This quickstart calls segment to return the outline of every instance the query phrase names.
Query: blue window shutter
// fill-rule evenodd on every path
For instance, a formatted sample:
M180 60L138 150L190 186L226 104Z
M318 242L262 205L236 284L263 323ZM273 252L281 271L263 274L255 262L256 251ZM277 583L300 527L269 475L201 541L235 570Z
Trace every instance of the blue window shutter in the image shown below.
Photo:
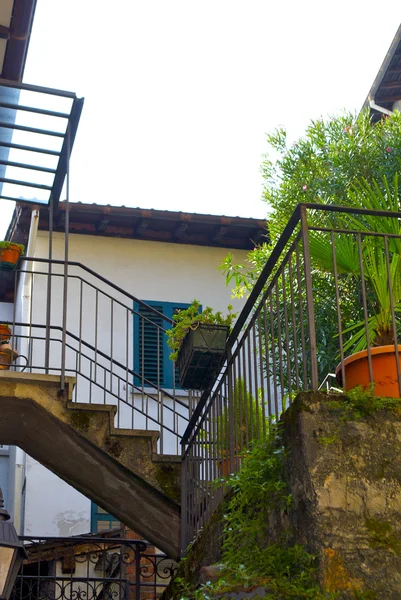
M134 307L135 314L134 317L134 369L138 375L142 377L142 373L147 380L166 389L171 389L174 387L172 362L169 358L171 351L167 343L167 334L157 335L157 328L150 323L145 321L140 317L146 317L158 326L165 330L169 328L168 322L159 317L144 307L135 302ZM171 320L176 311L188 308L189 304L183 303L149 301L145 300L145 303L154 308ZM134 385L141 386L142 382L140 378L136 376ZM180 387L178 384L177 374L175 374L176 389Z
M161 329L165 329L165 323L162 317L159 317L145 306L135 303L134 308L136 314L134 316L134 369L139 376L136 378L135 385L142 385L142 377L155 385L163 386L163 377L165 357L164 354L164 335ZM163 314L163 303L148 303L154 308Z

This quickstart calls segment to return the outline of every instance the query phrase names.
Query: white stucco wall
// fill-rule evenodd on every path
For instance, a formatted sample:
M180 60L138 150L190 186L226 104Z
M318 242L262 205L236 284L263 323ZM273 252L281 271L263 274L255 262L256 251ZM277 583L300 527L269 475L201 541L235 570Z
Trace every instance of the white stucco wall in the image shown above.
M244 301L231 299L231 290L226 287L224 277L217 269L229 250L218 248L72 234L69 239L69 260L82 263L141 300L189 303L195 298L200 301L203 307L210 305L213 309L225 312L228 304L233 304L236 311L242 308ZM90 501L31 458L27 456L25 514L24 533L39 535L75 535L90 532ZM116 360L133 362L132 331L129 332L129 348L126 347L126 312L115 306L113 325L113 355ZM78 334L80 306L77 299L79 294L79 282L71 281L69 285L68 318L68 329ZM98 326L100 334L96 343L106 351L110 344L110 305L105 301L99 308ZM43 318L46 304L46 278L38 276L34 283L33 322ZM82 319L88 336L95 329L94 302L95 295L88 290L86 300L82 307ZM61 320L62 279L53 283L52 321ZM39 231L35 253L36 257L47 257L48 247L48 234ZM55 234L53 244L53 258L63 259L64 253L64 235ZM38 343L32 352L39 364L43 359L43 346ZM245 260L246 252L238 250L230 250L238 262ZM128 420L125 426L130 427L131 411L123 406L121 415ZM60 344L55 344L51 351L56 363L59 359ZM85 394L85 381L78 385L78 393L81 400ZM164 449L165 453L176 451L173 440L166 440L173 446ZM67 355L67 360L74 367L72 358ZM115 298L127 302L116 293ZM103 402L102 393L96 401ZM146 425L136 422L136 428Z
M231 291L225 284L224 276L217 269L229 251L228 249L171 243L143 241L95 236L71 234L69 238L69 260L81 262L133 295L144 300L154 300L189 303L196 297L204 306L210 304L214 309L225 311L228 303L233 303L239 310L243 305L243 300L231 300ZM48 236L46 232L39 232L36 245L35 257L46 257L48 253ZM64 235L54 233L53 246L54 258L62 259L64 255ZM229 250L239 262L244 261L247 252L239 250Z
M14 304L5 302L0 302L0 322L5 321L13 321L13 312Z
M90 532L90 509L91 505L88 499L29 456L26 456L26 479L25 502L24 535L58 536L72 536Z

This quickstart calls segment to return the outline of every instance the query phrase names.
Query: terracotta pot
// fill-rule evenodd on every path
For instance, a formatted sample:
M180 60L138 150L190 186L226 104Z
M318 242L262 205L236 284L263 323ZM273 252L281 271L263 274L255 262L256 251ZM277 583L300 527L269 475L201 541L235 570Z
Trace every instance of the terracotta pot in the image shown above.
M10 339L11 335L11 330L9 326L4 324L0 324L0 341L6 341Z
M223 458L218 460L218 471L220 477L228 477L231 473L236 472L239 470L241 462L243 456L239 455L234 457L232 461L228 458Z
M372 347L371 352L373 379L375 384L374 395L380 397L385 397L400 398L395 349L395 345L385 345L387 346ZM367 389L370 385L370 381L367 349L347 357L344 361L346 380L345 390L348 391L358 386L362 386L363 389ZM342 385L342 371L340 362L336 369L336 377L339 384ZM399 361L401 368L401 345L398 345Z
M8 370L12 362L15 361L19 354L12 348L11 344L0 344L0 370Z
M11 243L9 248L0 248L0 261L4 267L5 266L11 268L15 267L18 261L22 251L20 247L16 244Z

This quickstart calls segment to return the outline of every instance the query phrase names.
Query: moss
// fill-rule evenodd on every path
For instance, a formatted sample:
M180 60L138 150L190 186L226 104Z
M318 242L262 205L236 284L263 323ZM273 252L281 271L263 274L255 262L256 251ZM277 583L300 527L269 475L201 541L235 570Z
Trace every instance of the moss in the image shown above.
M166 496L180 504L181 498L181 493L179 473L177 472L177 468L175 465L163 464L157 466L155 470L155 478L160 488Z
M70 418L72 426L79 431L84 432L88 432L90 425L90 417L88 413L84 411L73 411Z
M391 550L394 554L399 555L401 554L401 542L398 537L394 532L390 522L373 518L367 518L365 521L365 525L368 531L370 538L370 546L373 548L385 548Z
M339 441L339 437L337 433L331 436L318 436L317 439L318 443L319 443L326 447Z
M326 548L323 552L324 558L323 581L325 588L328 592L333 592L348 591L353 592L362 590L363 585L361 581L351 577L343 562L342 558L339 553L331 548Z
M123 447L119 440L113 439L112 438L108 436L105 441L105 447L108 452L115 458L119 458L124 448Z

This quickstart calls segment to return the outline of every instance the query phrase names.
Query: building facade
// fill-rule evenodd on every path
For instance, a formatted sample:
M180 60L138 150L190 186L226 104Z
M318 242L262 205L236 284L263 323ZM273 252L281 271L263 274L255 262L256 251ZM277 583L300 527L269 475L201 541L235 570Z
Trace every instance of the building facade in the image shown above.
M79 204L71 205L68 256L71 272L77 272L77 262L131 295L123 297L115 288L113 298L109 299L110 286L85 271L87 294L80 294L82 279L72 279L69 285L67 327L70 332L86 330L86 339L110 354L110 330L113 357L124 362L124 358L149 381L171 394L155 402L152 394L136 385L117 385L110 374L110 387L114 389L106 398L104 388L89 389L85 380L77 381L77 400L86 403L88 393L96 403L115 403L118 407L119 427L153 429L152 410L160 412L160 401L165 422L170 418L173 403L178 399L183 412L189 403L188 393L180 388L170 360L162 321L156 340L153 331L146 328L146 307L150 306L170 319L175 310L187 307L195 298L203 305L226 313L228 304L234 304L234 311L240 311L245 300L231 299L231 292L218 268L229 251L240 262L246 262L247 252L263 239L265 228L263 221L241 218L100 206ZM9 511L13 513L21 534L28 535L71 536L113 528L117 523L115 519L18 448L3 456L4 468L0 473L7 472L8 486L12 492L6 500ZM10 302L0 304L0 320L17 321L21 311L29 311L32 323L40 323L46 308L48 266L34 262L32 278L17 295L14 305ZM31 209L17 210L9 229L9 238L30 245L34 258L47 259L49 252L49 230L46 211L41 210L38 227L31 231ZM62 208L55 219L56 227L52 234L52 258L55 263L64 261L65 237L61 230L64 225ZM28 356L31 366L43 364L44 345L38 342L27 348L20 339L20 354ZM61 277L52 284L52 318L56 319L63 292ZM168 432L164 436L162 452L166 454L180 454L179 439ZM130 302L131 296L145 303L141 305L132 300L133 313L122 309L118 302ZM175 426L181 435L185 429L186 421L177 416ZM133 422L133 413L126 408L132 402L138 409ZM58 354L60 344L54 344L50 352L50 368L53 352ZM101 371L105 364L98 356L95 368ZM140 410L145 400L148 406L147 419ZM134 323L141 316L144 326ZM119 396L128 401L120 405ZM60 267L54 263L53 274ZM90 285L100 285L96 292ZM148 317L157 320L157 315L152 314Z

